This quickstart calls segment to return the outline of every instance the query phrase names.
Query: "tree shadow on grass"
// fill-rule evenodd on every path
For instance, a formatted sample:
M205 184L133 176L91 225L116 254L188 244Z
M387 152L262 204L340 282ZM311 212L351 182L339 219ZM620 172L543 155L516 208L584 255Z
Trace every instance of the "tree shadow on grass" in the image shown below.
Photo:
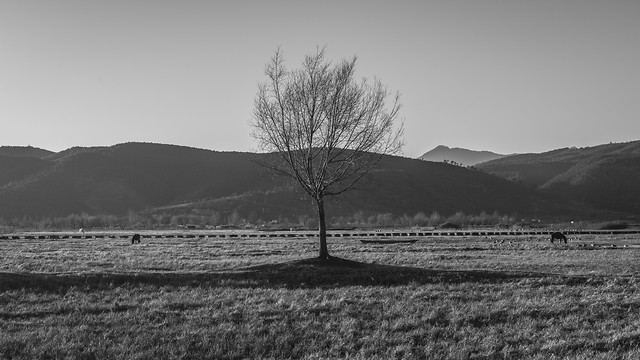
M566 285L581 284L587 281L588 277L565 276L544 273L477 270L446 270L364 263L332 257L328 260L322 261L315 258L272 264L254 266L226 271L204 272L178 272L84 273L68 273L57 274L49 273L14 273L0 272L0 292L20 289L45 292L65 292L71 289L88 290L107 290L114 287L139 286L201 287L262 288L333 288L355 286L398 286L416 284L506 283L529 279L554 278Z

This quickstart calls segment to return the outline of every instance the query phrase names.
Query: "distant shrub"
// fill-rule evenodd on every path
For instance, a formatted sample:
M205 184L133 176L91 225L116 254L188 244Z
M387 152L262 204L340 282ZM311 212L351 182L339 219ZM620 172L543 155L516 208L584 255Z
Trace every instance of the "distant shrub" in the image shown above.
M203 228L230 224L243 227L250 225L257 225L264 224L274 221L278 226L283 228L300 227L312 229L318 227L316 218L307 214L301 214L294 218L280 217L276 219L261 219L255 211L247 214L237 209L229 209L229 211L201 211L184 213L177 210L154 213L129 211L126 215L118 216L102 214L94 215L85 213L68 215L64 217L34 218L25 217L7 219L0 216L0 232L9 232L1 228L31 230L62 229L89 229L112 228L126 229L141 228L182 228L189 225L193 225ZM371 227L442 227L455 229L478 226L495 226L502 223L506 227L515 223L515 218L495 212L490 214L483 211L477 215L466 214L460 211L450 215L442 215L435 210L428 216L423 212L419 212L413 215L405 214L399 216L391 213L384 213L372 214L359 210L353 214L330 218L326 222L334 228Z
M385 213L381 214L377 214L372 224L374 224L377 226L391 226L395 224L395 222L392 214L390 213Z
M445 223L451 223L457 225L459 229L462 225L470 223L469 222L469 216L465 215L463 212L459 211L454 214L450 216L447 218Z
M429 219L429 223L427 223L431 226L436 226L440 223L442 218L440 214L438 212L434 211L431 215Z
M422 212L418 212L413 218L413 224L416 225L421 226L425 226L429 225L429 218Z
M442 224L439 227L443 229L460 229L460 225L450 222L446 222Z

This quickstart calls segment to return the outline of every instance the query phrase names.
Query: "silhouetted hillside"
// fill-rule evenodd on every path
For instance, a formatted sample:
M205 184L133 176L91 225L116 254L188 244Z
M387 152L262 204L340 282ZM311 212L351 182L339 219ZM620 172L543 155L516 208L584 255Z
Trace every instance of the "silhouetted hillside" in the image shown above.
M572 212L571 208L550 197L542 196L538 193L522 186L481 172L442 163L430 162L397 157L386 157L379 168L364 186L370 185L368 189L352 193L345 203L353 203L355 208L368 208L382 213L392 205L402 213L413 214L420 211L430 214L433 210L445 214L451 214L457 211L477 214L483 211L490 213L495 211L505 214L515 214L537 216L549 216Z
M631 213L640 214L640 154L640 141L610 144L582 148L566 148L539 154L527 154L515 155L477 165L479 169L552 194L559 195L600 208Z
M253 154L243 153L223 153L184 147L153 144L129 143L108 147L72 148L46 158L43 162L29 167L23 173L29 176L18 177L15 170L11 176L12 182L0 187L0 216L63 216L70 213L109 214L124 214L131 210L136 211L148 208L186 202L191 202L204 198L215 198L253 190L262 190L271 183L262 181L264 170L252 162Z
M218 152L179 146L142 143L128 143L109 147L73 148L41 158L30 157L14 158L0 157L0 216L6 218L63 216L82 213L124 215L132 211L162 216L168 214L236 214L244 218L269 220L284 217L296 219L300 216L315 216L311 201L285 178L275 176L257 163L274 155L231 152ZM451 165L398 157L384 157L380 167L361 183L358 190L327 203L328 217L348 215L361 211L365 215L387 213L395 215L438 212L446 216L459 211L477 214L483 211L537 217L578 216L599 216L597 211L555 195L551 195L478 171Z
M17 157L0 155L0 187L4 186L14 181L19 181L42 170L47 167L49 163L47 161L33 157Z
M42 149L29 146L24 147L20 146L0 146L0 156L13 157L26 157L43 158L55 153L50 151Z
M607 157L599 159L587 164L580 163L570 169L566 172L549 180L542 188L550 193L559 194L600 208L631 213L640 214L640 155L619 157Z
M445 161L454 162L463 166L471 166L480 163L504 157L505 155L498 154L487 151L477 151L460 148L450 148L444 145L440 145L420 156L419 159L427 161L441 162Z

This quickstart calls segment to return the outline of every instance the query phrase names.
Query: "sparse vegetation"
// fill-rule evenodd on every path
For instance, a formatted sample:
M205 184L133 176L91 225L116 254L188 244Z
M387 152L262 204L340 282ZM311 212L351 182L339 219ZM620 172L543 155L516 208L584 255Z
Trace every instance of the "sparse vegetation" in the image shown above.
M332 253L344 259L322 263L305 258L318 246L315 239L143 239L143 245L130 246L126 240L2 240L0 249L0 358L17 359L73 358L86 359L216 358L221 359L272 358L350 358L373 359L406 358L458 359L471 358L573 359L637 359L640 355L640 265L637 261L640 241L636 236L586 235L565 245L550 245L546 237L503 237L504 242L482 237L428 238L411 245L364 245L356 239L334 238L329 243ZM581 244L603 245L585 247Z
M65 217L33 218L27 217L8 219L0 218L0 233L5 233L17 230L39 230L56 229L60 230L79 229L121 229L152 228L157 229L180 228L192 226L198 228L233 227L237 228L244 227L251 228L260 227L268 224L276 227L313 229L317 227L317 220L305 214L301 214L296 218L265 219L257 217L242 218L236 210L226 214L215 211L209 214L163 214L135 213L131 212L125 216L77 214L72 214ZM343 216L331 217L328 221L329 228L359 227L363 228L386 227L410 227L414 226L429 227L436 227L448 222L460 227L486 226L495 226L499 224L512 225L516 223L515 217L496 213L489 214L484 212L476 215L468 214L459 211L447 216L434 212L427 216L423 212L419 212L413 216L406 215L396 216L390 213L374 214L366 214L362 211L358 211L350 216Z
M446 222L442 224L439 227L443 229L459 229L460 227L460 225L450 222Z

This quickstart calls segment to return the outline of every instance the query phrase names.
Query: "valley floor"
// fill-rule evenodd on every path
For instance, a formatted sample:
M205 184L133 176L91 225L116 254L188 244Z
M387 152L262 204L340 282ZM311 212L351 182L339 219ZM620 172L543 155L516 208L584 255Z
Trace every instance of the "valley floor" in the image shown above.
M367 359L410 358L453 359L513 358L518 359L640 359L640 234L585 234L572 236L568 244L550 244L546 235L463 236L418 238L416 243L386 244L364 244L356 238L330 238L329 251L338 258L325 264L310 260L317 252L317 238L144 238L141 245L132 245L124 238L76 239L0 239L0 358L15 359L157 359L352 358Z

